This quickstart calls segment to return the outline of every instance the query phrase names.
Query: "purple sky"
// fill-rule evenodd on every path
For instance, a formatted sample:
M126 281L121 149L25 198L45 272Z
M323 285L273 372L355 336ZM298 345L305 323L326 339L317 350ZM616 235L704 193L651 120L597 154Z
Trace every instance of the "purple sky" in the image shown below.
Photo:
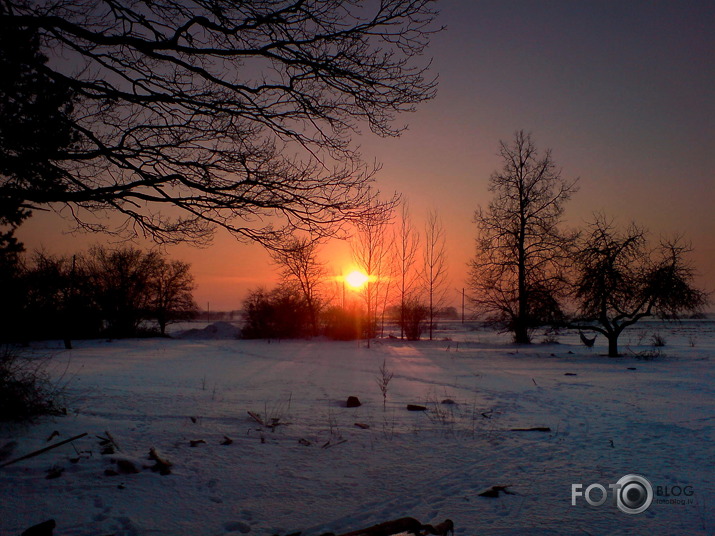
M499 139L509 140L519 128L531 132L539 149L551 148L565 178L580 177L580 190L566 207L568 225L581 226L600 210L624 224L634 221L650 229L653 239L678 232L690 239L695 249L692 258L700 274L698 284L715 291L715 31L715 6L712 2L608 1L442 1L439 21L448 29L435 37L428 53L433 59L433 71L440 76L438 96L411 115L398 118L411 127L398 139L385 140L366 135L359 140L365 159L384 163L377 185L383 192L399 191L409 200L416 224L421 228L428 210L436 209L444 221L447 234L452 289L461 288L473 249L474 227L471 219L476 206L488 203L487 179L500 162L496 154ZM237 309L248 285L273 284L275 270L266 267L267 257L258 247L238 244L224 232L219 232L212 247L198 251L187 247L169 247L168 254L192 262L199 287L196 296L202 306L211 301L211 309ZM98 235L63 235L61 230L70 227L56 216L37 213L19 233L29 249L42 246L52 252L70 252L107 239ZM346 244L334 244L326 249L326 262L338 273L350 262Z

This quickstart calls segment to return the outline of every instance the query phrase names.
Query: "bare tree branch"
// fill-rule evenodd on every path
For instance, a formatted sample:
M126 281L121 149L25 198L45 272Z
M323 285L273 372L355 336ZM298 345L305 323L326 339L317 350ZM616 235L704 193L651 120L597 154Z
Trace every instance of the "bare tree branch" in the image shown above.
M418 103L434 97L436 82L420 59L435 30L433 0L385 0L378 3L330 0L259 0L245 3L216 0L133 2L125 0L89 1L0 0L0 31L15 27L37 35L47 59L30 66L35 75L69 91L73 109L62 117L73 136L73 143L46 158L58 174L52 188L42 188L32 182L0 174L0 193L23 206L70 205L79 225L94 229L105 228L86 216L109 209L127 217L123 229L146 233L161 242L184 240L206 242L217 225L243 238L270 244L296 229L323 236L376 210L389 210L396 199L377 204L377 191L368 187L378 169L365 166L350 139L363 123L379 136L397 136L404 127L394 124L398 114L413 111ZM17 98L33 99L19 91Z

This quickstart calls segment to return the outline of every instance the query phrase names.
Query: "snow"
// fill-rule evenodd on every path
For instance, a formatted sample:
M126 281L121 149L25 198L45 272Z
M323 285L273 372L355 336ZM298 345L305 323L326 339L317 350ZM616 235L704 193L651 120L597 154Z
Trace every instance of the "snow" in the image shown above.
M54 517L57 535L189 535L343 533L407 515L433 525L452 518L457 535L628 534L715 534L715 410L715 321L694 321L677 324L643 323L621 337L626 358L608 359L602 336L590 350L580 344L576 333L561 334L558 343L513 346L507 336L454 324L438 333L443 340L410 342L382 338L367 348L364 342L234 340L226 326L217 326L214 338L199 330L191 338L78 341L72 351L61 350L61 343L36 344L31 351L38 356L54 353L53 372L68 382L68 415L25 425L0 426L0 447L15 440L14 458L87 431L85 438L0 469L0 535L17 535L30 526ZM609 485L629 473L644 475L660 493L647 511L632 516L617 509L610 497L603 506L591 506L581 497L572 505L572 483ZM172 474L164 476L150 470L150 447L172 463ZM382 362L395 374L388 387L385 409L377 380ZM140 470L139 474L104 475L120 459L131 460ZM667 341L655 359L638 358L635 354L653 351L649 338L656 331ZM110 433L121 450L102 455L98 437ZM493 485L506 485L511 493L488 499L477 494ZM683 504L662 504L666 485L669 492L693 491L675 498ZM248 415L250 409L278 426L262 426ZM550 432L512 432L512 428L549 427ZM360 397L361 408L344 407L349 395ZM46 480L48 468L64 468L60 477ZM427 406L427 412L407 412L407 403ZM190 440L205 440L191 448ZM60 435L46 442L53 430Z
M176 338L187 339L236 339L240 334L240 329L229 322L216 322L208 325L201 329L196 328L192 328L180 331L175 334Z

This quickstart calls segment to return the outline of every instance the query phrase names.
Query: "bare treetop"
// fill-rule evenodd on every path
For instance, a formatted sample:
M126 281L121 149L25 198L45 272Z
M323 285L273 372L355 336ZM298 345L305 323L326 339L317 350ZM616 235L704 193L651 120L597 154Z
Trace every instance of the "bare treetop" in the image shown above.
M470 285L474 293L473 301L479 312L486 313L490 322L513 332L517 343L530 343L530 329L553 321L562 314L559 300L566 291L564 271L569 263L568 250L575 237L573 233L563 231L561 227L564 205L577 189L577 180L563 179L549 149L541 156L537 150L530 134L518 130L511 143L500 142L501 169L491 174L488 187L494 194L486 210L480 207L475 213L477 228L477 253L470 264Z
M384 0L377 2L303 0L235 2L215 0L141 2L73 0L55 2L0 0L0 28L23 28L40 36L41 50L50 59L30 67L72 93L74 111L65 117L79 140L50 159L63 174L58 188L46 189L2 179L1 188L29 208L55 203L70 204L79 223L95 228L85 212L112 208L126 215L131 226L161 241L205 240L217 224L245 238L266 242L281 236L284 226L321 234L346 219L360 218L374 195L366 188L376 170L364 165L350 140L363 122L378 136L397 136L403 127L393 124L398 113L412 111L415 105L434 96L436 81L426 75L428 65L419 61L433 31L434 11L429 0ZM274 228L264 220L276 216L282 223ZM160 209L166 205L181 209L177 212Z

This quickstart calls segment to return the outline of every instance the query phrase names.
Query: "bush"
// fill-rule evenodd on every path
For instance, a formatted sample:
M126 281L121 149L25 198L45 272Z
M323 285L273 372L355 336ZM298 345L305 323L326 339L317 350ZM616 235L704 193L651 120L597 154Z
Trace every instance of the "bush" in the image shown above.
M426 321L429 315L429 311L428 307L417 300L409 300L405 302L402 317L400 323L405 335L408 340L419 340L424 330Z
M35 360L22 357L13 347L6 346L0 350L0 421L20 421L31 420L36 417L44 415L59 415L67 412L58 404L63 389L51 381L49 375L46 370L49 358Z
M309 310L305 301L297 290L289 286L283 285L269 292L263 289L252 290L244 303L244 323L242 331L242 336L249 339L264 338L298 338L310 335L310 317Z
M667 342L665 337L659 333L655 332L651 337L652 345L655 347L665 347Z
M362 336L363 315L356 309L347 309L340 307L334 306L328 308L322 312L321 319L325 335L334 340L356 340Z

